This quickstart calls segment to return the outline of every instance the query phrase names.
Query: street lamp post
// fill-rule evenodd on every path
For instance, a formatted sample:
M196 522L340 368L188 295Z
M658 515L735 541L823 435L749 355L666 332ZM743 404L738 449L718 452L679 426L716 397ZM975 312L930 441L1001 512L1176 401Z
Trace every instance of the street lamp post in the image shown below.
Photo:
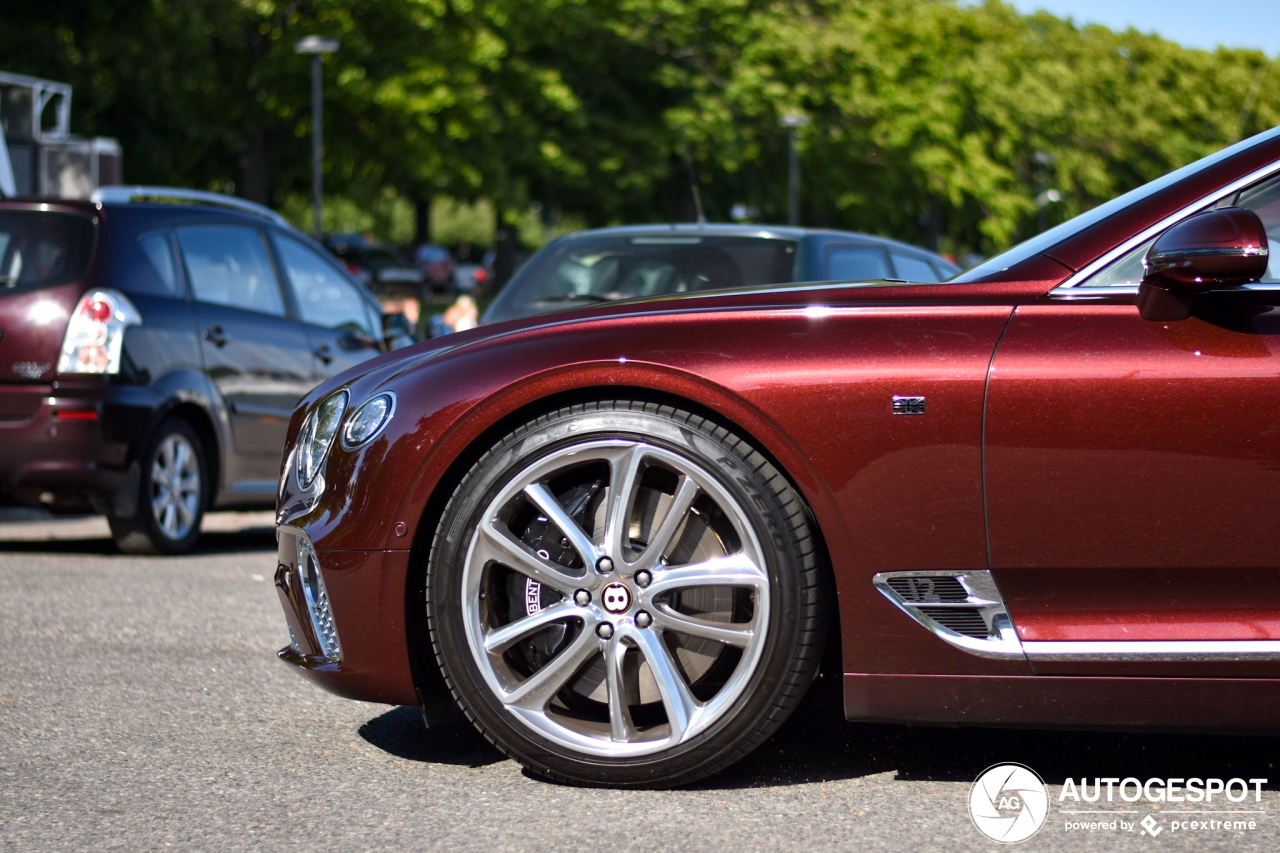
M1039 194L1036 199L1036 203L1038 210L1038 232L1043 233L1047 227L1047 207L1049 203L1060 201L1061 195L1058 190L1047 188L1047 167L1054 163L1054 155L1044 151L1036 151L1032 157L1033 162L1037 164L1038 170Z
M295 52L299 54L308 54L312 56L313 176L312 180L314 227L316 239L321 240L323 236L322 224L323 162L323 125L322 70L321 61L324 55L338 51L340 44L339 40L312 35L303 38L295 43Z
M800 224L800 205L799 194L800 168L797 145L799 129L810 124L810 119L804 116L796 114L788 114L781 117L780 126L788 129L788 224L794 226Z

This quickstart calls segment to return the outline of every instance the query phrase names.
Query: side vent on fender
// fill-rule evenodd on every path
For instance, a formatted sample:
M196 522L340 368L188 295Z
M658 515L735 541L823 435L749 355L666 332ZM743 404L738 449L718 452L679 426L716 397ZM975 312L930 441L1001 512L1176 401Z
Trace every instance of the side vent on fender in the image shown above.
M873 583L887 598L913 619L944 641L969 653L990 658L1025 658L1023 648L990 572L983 570L966 571L928 571L879 573L873 577Z

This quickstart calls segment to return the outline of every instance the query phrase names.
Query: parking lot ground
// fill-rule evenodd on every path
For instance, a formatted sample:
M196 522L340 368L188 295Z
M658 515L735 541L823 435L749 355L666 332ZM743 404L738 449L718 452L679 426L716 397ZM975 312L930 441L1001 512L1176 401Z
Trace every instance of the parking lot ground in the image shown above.
M0 516L0 846L14 850L335 849L664 851L668 850L995 850L974 828L966 808L973 779L989 765L1009 760L1029 765L1049 782L1051 807L1045 827L1021 850L1280 850L1280 739L1275 737L922 728L844 723L833 679L822 679L797 715L770 743L729 771L686 790L647 792L578 789L541 782L493 749L461 719L427 732L416 710L341 700L312 687L274 657L288 639L271 579L274 543L270 513L212 515L198 553L182 558L141 558L116 554L102 519L57 519L11 512ZM1064 778L1268 777L1261 801L1231 807L1259 811L1253 831L1068 831L1057 797ZM1166 824L1185 806L1137 807Z

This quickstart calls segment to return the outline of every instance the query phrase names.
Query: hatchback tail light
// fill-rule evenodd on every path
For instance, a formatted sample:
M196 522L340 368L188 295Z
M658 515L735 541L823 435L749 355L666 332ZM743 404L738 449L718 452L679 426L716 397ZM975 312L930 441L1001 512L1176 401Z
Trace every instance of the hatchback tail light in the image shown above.
M58 360L57 372L61 374L117 374L120 368L125 330L129 326L142 324L141 314L123 294L111 289L90 291L80 301L68 324Z

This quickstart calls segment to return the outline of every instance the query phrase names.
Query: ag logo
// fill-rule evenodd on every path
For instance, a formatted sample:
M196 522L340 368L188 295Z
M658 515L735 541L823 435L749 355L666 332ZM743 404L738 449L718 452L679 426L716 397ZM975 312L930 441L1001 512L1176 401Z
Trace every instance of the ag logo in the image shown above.
M621 613L629 609L631 602L631 594L629 589L621 583L612 583L604 588L602 595L602 602L605 609L612 613Z
M1042 780L1034 771L1020 764L997 764L988 769L977 778L971 790L969 801L969 812L975 827L984 835L994 841L1010 844L1022 842L1036 834L1043 826L1047 817L1049 798Z

